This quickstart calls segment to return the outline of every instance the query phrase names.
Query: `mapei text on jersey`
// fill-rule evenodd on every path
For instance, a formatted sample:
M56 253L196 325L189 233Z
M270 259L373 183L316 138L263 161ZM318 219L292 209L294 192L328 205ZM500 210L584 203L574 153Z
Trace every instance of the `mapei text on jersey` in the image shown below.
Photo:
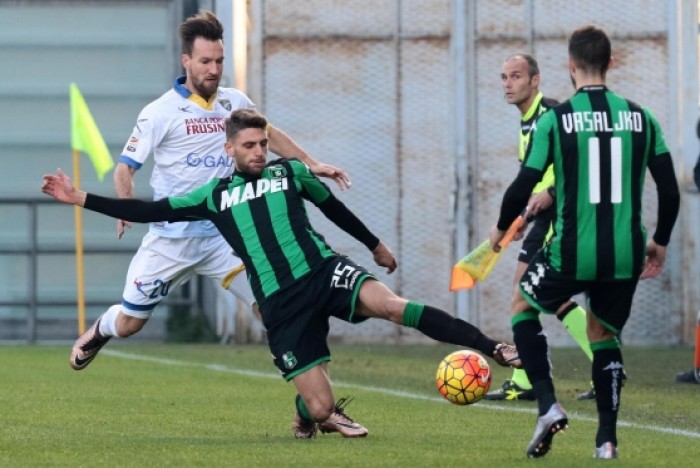
M245 185L235 186L230 193L226 190L221 192L220 211L224 211L232 206L263 196L267 193L272 193L288 190L288 182L287 178L275 178L273 179L260 179L248 182Z
M611 126L608 120L608 113L600 111L579 111L562 114L562 125L566 133L579 132L606 132L623 131L642 132L642 124L643 120L642 113L637 111L621 110L617 112L617 119L614 118Z

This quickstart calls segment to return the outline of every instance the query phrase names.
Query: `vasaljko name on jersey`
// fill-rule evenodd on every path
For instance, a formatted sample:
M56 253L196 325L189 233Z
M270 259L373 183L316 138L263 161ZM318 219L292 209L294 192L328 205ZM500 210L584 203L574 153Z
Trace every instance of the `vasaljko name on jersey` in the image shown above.
M617 118L613 119L612 126L608 120L608 113L601 111L578 111L561 114L563 128L566 133L579 132L607 132L622 131L643 132L643 117L641 112L625 110L620 110L617 114Z

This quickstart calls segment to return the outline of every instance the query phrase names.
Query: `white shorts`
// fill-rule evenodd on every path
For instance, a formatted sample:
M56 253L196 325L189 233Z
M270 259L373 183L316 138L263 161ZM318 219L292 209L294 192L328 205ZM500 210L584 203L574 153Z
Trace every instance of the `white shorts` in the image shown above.
M148 319L157 305L166 298L170 290L184 283L196 275L206 276L216 280L221 284L225 277L233 270L242 268L242 261L221 236L205 237L172 238L162 237L150 232L144 236L141 246L130 263L123 294L122 313L138 318ZM244 271L235 276L228 289L250 308L255 301Z

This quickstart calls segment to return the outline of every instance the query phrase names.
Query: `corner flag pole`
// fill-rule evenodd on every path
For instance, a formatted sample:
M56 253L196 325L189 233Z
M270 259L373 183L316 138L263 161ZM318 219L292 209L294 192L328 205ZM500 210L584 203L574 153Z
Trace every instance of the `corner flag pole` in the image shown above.
M75 233L76 269L77 295L78 319L78 326L79 336L85 332L85 324L86 320L85 313L85 298L84 275L84 263L83 256L84 250L83 246L82 211L80 207L76 205L74 207ZM74 149L73 152L73 176L75 189L80 191L80 170L79 151Z

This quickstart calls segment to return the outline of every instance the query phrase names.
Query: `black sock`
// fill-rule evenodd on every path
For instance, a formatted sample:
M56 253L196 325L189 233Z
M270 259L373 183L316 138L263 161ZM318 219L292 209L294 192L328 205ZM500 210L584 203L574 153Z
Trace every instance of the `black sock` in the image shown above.
M553 404L557 402L552 379L548 344L537 314L533 312L526 312L515 317L513 323L514 340L524 368L531 382L537 399L540 417L545 414Z
M616 426L621 394L622 382L624 378L624 370L621 351L618 340L611 340L603 342L591 344L593 353L592 377L596 394L597 408L599 416L599 425L596 437L596 447L600 446L606 442L612 442L617 447Z
M484 335L478 328L463 320L456 318L441 310L430 306L423 306L422 313L415 328L427 336L435 340L447 343L469 347L478 350L487 356L492 358L496 345L500 343L493 340Z
M568 306L560 313L556 315L559 320L559 321L563 322L565 318L570 312L578 307L578 303L573 302Z
M538 405L538 415L541 416L547 413L553 404L557 403L557 400L552 379L532 381L533 392L535 393Z

